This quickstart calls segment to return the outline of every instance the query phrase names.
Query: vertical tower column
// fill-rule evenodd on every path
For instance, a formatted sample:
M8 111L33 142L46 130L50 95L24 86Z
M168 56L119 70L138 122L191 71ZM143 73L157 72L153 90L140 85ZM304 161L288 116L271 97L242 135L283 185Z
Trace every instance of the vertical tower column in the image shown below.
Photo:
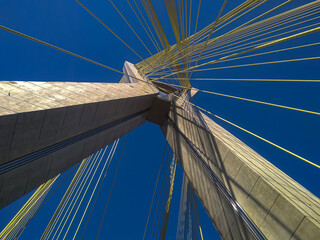
M168 118L161 126L163 133L178 159L184 171L222 239L251 239L260 238L288 240L293 239L320 239L320 200L315 196L227 131L189 104L179 100L173 101Z

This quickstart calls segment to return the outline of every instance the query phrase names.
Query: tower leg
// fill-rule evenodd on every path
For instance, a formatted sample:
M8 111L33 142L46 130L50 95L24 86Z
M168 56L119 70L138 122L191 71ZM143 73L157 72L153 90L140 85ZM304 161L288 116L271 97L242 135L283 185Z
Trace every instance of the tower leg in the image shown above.
M69 168L90 155L144 123L153 101L157 93L147 83L94 83L48 82L0 82L0 89L0 187L0 208L4 207L43 183Z
M161 127L164 134L173 151L177 157L184 171L222 239L252 239L256 238L279 239L320 239L320 200L315 196L254 151L202 113L198 112L194 107L185 103L173 102L167 121Z

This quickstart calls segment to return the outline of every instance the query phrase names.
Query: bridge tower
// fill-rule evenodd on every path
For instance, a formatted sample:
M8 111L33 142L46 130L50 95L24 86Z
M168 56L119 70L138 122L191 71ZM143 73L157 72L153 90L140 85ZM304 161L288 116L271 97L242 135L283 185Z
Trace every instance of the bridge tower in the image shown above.
M159 125L193 188L222 239L320 239L320 200L315 196L204 114L200 112L190 103L197 92L196 89L181 91L165 84L152 83L137 70L133 64L126 62L123 69L125 74L119 83L32 82L0 82L0 89L7 95L1 95L0 118L0 208L4 207L110 143L138 127L147 120Z

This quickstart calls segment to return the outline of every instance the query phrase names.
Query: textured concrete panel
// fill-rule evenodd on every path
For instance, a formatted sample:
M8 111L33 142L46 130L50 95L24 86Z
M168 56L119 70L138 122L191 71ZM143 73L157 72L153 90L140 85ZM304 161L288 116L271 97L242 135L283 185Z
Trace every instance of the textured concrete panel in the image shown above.
M29 167L30 166L26 165L24 166L16 169L16 171L11 171L0 175L0 207L6 206L17 199L21 197L25 194L25 190L28 179L29 173Z
M234 179L238 174L239 171L243 163L242 162L238 157L233 154L228 152L225 157L224 161L224 165L226 169L229 169L228 174L228 175L230 179Z
M312 222L307 218L306 219L305 217L296 230L294 234L290 239L291 240L309 239L310 240L318 240L320 235L320 229Z
M238 202L243 205L251 191L258 180L259 177L258 174L251 170L247 165L243 164L242 165L235 178L233 182L231 182L231 190L236 197Z
M71 106L66 108L66 112L64 116L63 122L59 133L60 137L63 139L70 137L75 134L79 134L80 132L79 126L82 114L84 109L84 105L77 105L75 106Z
M0 164L2 164L6 162L8 158L9 151L13 137L15 127L17 116L16 114L12 115L11 114L0 118L0 130L1 128L0 135Z
M46 111L45 114L42 124L41 130L36 142L34 143L37 145L37 149L40 148L50 145L56 142L56 140L58 137L60 130L62 126L66 111L66 107L62 107L64 108L59 108L51 109L50 111Z
M262 231L264 232L266 237L270 239L284 239L282 240L290 239L293 234L298 227L301 223L304 217L302 213L296 209L293 205L289 203L280 195L279 195L261 226Z
M253 189L251 191L243 206L247 209L247 213L254 219L255 219L255 224L259 227L261 226L269 212L270 209L274 204L276 200L279 196L279 193L275 190L268 184L260 178L259 178ZM246 207L246 205L252 206L250 207Z
M80 123L80 128L90 129L92 125L91 123L94 122L94 118L97 111L98 104L94 103L88 103L84 105L84 108L82 112Z
M17 119L13 136L12 143L9 142L9 140L4 144L7 145L11 144L10 149L8 162L9 161L19 157L27 154L31 152L35 149L34 144L36 142L41 131L41 128L45 114L45 111L36 111L34 112L21 113L17 114Z
M49 178L50 180L49 174L52 164L53 157L51 155L44 157L29 164L29 172L24 193L25 194L29 192L39 186L39 182L45 183Z

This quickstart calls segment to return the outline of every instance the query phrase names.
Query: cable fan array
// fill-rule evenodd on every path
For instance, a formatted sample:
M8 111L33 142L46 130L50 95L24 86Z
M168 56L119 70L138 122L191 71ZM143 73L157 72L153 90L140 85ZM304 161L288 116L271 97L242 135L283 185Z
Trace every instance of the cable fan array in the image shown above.
M40 207L59 175L54 178L43 184L39 187L29 199L20 210L8 224L2 231L0 234L0 239L7 239L9 240L14 239L18 239L29 222L34 216L38 211Z
M119 139L112 144L110 150L107 146L82 161L51 218L40 239L67 239L84 238L88 224L92 215L95 206L105 181L109 167L114 156L119 143ZM29 222L34 218L36 214L72 173L75 168L63 179L59 185L55 183L59 175L39 187L16 215L3 230L0 235L0 239L19 239ZM101 220L99 229L97 233L97 239L100 232L106 209ZM115 174L113 184L115 180L123 154L124 147L118 165L117 170ZM56 186L54 191L52 191L51 195L47 196L52 186ZM106 207L107 207L112 191L113 185L112 185Z

